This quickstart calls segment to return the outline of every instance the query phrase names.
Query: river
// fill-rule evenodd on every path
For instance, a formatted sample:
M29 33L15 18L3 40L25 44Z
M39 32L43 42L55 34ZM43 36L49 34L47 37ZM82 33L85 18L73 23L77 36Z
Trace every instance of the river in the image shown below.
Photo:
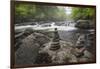
M73 24L69 23L71 24L66 24L66 23L62 25L58 26L54 24L56 23L53 22L51 23L44 24L38 25L40 24L35 25L31 25L19 26L15 26L15 32L19 30L19 31L23 31L28 28L32 28L34 30L41 30L50 31L54 31L55 28L57 28L59 35L61 40L64 40L70 42L74 45L75 45L77 40L78 40L79 36L83 34L84 35L86 36L91 33L94 33L94 30L93 29L89 30L79 29L75 27L75 23ZM84 39L87 40L89 39ZM87 36L87 38L88 38L88 37ZM86 44L87 44L87 43L86 42Z

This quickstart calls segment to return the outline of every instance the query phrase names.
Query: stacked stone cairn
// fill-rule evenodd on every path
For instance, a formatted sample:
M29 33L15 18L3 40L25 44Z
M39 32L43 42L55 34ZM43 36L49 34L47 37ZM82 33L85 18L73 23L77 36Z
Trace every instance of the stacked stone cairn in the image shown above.
M83 35L85 34L81 35L78 39L76 43L76 47L77 51L76 49L77 52L76 57L80 57L84 55L85 45L86 44L85 41L85 35Z
M59 35L56 27L55 29L53 39L51 43L51 45L50 50L54 50L53 51L60 49L60 44L59 39L60 41Z
M95 40L93 40L97 37L95 37L95 33L94 32L90 32L92 33L88 34L88 49L87 47L88 51L89 51L94 54L95 54Z

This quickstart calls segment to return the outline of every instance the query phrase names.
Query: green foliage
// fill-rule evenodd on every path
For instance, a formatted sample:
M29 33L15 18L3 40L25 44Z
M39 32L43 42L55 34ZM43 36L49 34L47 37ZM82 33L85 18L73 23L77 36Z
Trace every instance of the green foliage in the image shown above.
M76 27L78 27L78 28L83 28L83 29L91 29L91 28L94 28L95 25L94 25L95 24L95 9L94 8L82 8L82 7L78 7L76 8L74 7L74 8L72 8L72 17L75 21L79 21L79 22L77 22ZM81 21L80 21L81 20Z
M15 11L16 21L21 22L29 20L28 19L28 18L32 18L34 15L36 11L35 9L35 5L31 5L23 4L18 4L17 6L16 4Z
M60 7L60 8L56 6L49 6L41 5L27 4L16 4L15 11L16 19L16 23L24 22L28 21L32 21L30 20L35 21L57 21L62 20L60 21L65 20L66 20L66 13L64 12L66 12L63 7Z
M75 8L76 7L72 8L72 18L75 20L81 19L82 21L82 19L86 20L89 19L90 20L94 18L95 13L95 9L93 8L83 8L81 7L77 8L79 7Z

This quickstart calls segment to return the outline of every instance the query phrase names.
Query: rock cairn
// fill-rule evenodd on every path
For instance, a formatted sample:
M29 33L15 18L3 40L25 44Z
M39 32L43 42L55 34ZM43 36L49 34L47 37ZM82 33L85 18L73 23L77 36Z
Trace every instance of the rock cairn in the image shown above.
M50 50L54 50L53 51L60 49L60 44L59 39L60 41L59 35L56 27L55 29L53 39L51 43Z
M76 43L76 50L77 54L76 55L75 53L76 57L80 57L84 55L85 45L86 44L85 41L86 43L85 36L84 34L81 34L78 39Z

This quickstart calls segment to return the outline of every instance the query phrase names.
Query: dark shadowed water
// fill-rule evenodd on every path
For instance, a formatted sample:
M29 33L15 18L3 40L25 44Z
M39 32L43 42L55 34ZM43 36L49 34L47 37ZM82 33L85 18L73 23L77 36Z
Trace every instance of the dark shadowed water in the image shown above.
M95 32L93 31L95 30L87 30L75 29L76 30L64 31L58 31L60 38L61 39L66 41L71 42L75 45L77 40L78 40L79 36L82 35L83 35L87 36L86 40L87 43L89 41L87 41L89 37L89 36L86 35L88 35Z

